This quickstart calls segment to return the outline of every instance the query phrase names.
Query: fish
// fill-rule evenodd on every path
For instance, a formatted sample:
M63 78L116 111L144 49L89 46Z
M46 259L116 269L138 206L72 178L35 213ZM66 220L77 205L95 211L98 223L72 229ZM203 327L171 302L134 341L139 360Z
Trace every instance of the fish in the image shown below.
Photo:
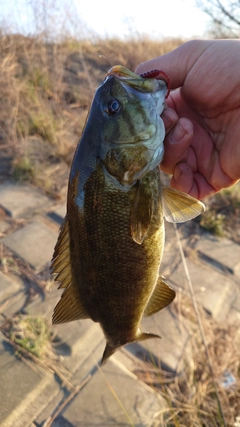
M90 319L100 324L106 339L106 345L101 362L102 366L115 351L126 344L151 338L159 338L157 334L141 331L141 321L144 316L150 316L169 305L175 297L175 292L159 274L164 246L164 218L171 222L183 222L195 217L205 210L203 203L185 194L166 186L162 185L159 166L163 158L165 131L163 121L160 116L164 109L168 86L165 80L139 75L120 65L114 65L98 88L93 99L81 138L74 155L69 178L67 202L67 210L54 251L51 266L56 281L60 282L59 288L64 290L53 312L52 323L57 324L82 319Z

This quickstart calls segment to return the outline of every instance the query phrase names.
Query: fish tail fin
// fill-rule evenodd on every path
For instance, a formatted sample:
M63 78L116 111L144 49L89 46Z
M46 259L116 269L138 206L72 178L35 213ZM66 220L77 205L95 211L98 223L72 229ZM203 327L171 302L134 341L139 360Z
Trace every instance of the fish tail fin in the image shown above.
M109 357L113 354L115 353L115 351L119 348L117 347L113 347L111 346L107 343L103 354L101 362L101 366L103 366L106 362Z
M112 346L107 343L103 354L101 362L101 366L103 366L111 355L113 355L123 344L115 347ZM137 334L136 338L132 341L131 342L139 341L141 341L152 338L161 338L159 335L151 333L146 332L142 332L140 328L139 328L137 332ZM129 344L130 342L126 342L125 344Z

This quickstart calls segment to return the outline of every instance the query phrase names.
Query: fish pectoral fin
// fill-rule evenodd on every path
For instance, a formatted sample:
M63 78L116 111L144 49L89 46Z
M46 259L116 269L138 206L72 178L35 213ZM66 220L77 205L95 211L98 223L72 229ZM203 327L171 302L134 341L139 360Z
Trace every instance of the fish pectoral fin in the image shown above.
M172 302L175 297L176 293L175 292L170 286L166 284L162 277L159 277L157 283L146 308L144 314L146 316L150 316L155 313L159 311L167 306Z
M133 206L131 217L131 232L132 238L136 243L141 244L144 240L147 234L148 229L150 224L153 212L154 207L154 203L153 196L151 190L147 186L142 184L141 181L138 183L138 187Z
M60 282L59 288L67 288L72 281L71 266L70 257L69 228L69 224L67 214L62 225L60 231L56 245L54 251L51 266L51 270L53 274L56 274L55 280Z
M59 301L54 309L52 320L52 324L56 324L68 322L75 320L82 319L86 319L90 317L86 311L83 307L79 298L75 293L71 283L64 291Z
M163 212L165 219L169 222L177 223L181 223L194 218L200 214L205 211L205 205L201 202L185 193L179 191L169 187L164 186L162 192L163 208Z

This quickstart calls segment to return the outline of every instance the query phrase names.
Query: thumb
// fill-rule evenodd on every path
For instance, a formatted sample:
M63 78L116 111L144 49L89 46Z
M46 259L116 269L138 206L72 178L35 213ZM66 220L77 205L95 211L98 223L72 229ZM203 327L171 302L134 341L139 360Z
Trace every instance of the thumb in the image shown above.
M188 74L191 70L197 60L202 54L213 42L212 40L192 40L183 44L179 47L171 52L150 60L142 63L138 65L135 71L138 74L140 74L151 70L158 69L166 73L170 80L171 84L171 89L175 89L182 86Z

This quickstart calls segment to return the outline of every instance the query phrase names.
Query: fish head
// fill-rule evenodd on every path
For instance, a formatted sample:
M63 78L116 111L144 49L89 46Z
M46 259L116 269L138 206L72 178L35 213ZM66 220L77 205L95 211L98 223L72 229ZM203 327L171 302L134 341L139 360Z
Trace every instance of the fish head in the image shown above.
M154 78L144 78L121 66L114 66L109 72L100 89L98 101L100 103L103 117L101 129L101 142L100 157L103 162L107 173L122 185L131 185L139 179L145 174L159 165L163 157L164 151L163 141L165 136L165 131L163 122L160 116L164 108L165 100L168 89L166 82L162 80L158 80Z

